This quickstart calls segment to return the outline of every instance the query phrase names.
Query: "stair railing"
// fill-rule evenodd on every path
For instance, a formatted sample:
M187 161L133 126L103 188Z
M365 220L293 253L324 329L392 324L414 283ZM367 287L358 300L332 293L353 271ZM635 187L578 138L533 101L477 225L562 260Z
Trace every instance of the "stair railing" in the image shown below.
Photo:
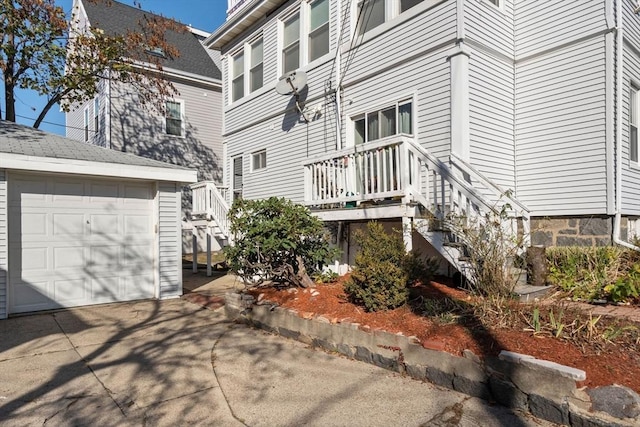
M228 218L229 206L222 192L226 192L226 187L218 188L213 181L201 181L190 186L192 193L192 219L197 220L214 221L221 233L224 237L228 237L230 233L230 223Z

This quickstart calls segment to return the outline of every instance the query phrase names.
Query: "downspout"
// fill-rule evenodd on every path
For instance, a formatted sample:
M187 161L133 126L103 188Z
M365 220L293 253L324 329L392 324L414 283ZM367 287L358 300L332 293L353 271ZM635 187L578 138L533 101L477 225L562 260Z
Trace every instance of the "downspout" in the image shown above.
M640 251L640 247L634 245L621 239L621 222L622 200L621 190L622 188L622 157L621 153L622 139L622 109L624 58L623 51L623 24L621 0L616 0L616 21L617 19L616 44L617 48L616 55L616 128L616 145L615 156L616 162L615 197L615 212L613 232L613 242L621 246L634 250Z
M335 69L335 81L337 85L335 89L336 126L336 150L342 150L342 143L341 139L342 133L341 102L341 54L343 30L342 25L342 0L337 0L337 28L339 29L336 46Z

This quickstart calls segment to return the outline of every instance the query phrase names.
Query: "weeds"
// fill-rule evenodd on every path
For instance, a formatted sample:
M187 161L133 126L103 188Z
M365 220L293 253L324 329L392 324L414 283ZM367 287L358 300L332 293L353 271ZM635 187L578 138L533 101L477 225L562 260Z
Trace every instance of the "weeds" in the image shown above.
M593 248L571 247L556 247L547 249L547 255L550 266L549 282L567 292L572 298L593 301L606 300L614 302L632 302L640 299L640 253L632 250L616 247L599 247Z

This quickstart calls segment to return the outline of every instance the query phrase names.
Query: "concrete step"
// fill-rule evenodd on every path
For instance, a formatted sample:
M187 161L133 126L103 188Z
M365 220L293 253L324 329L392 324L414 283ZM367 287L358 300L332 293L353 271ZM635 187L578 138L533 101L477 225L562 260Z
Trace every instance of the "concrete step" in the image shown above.
M553 287L551 286L538 286L526 285L518 284L514 289L514 293L518 295L520 302L533 302L537 298L541 298L547 295Z

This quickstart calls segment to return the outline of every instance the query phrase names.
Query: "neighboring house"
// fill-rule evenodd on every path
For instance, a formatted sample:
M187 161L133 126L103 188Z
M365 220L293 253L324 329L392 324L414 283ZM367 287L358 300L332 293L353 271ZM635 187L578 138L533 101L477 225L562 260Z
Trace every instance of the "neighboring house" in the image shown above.
M179 94L170 99L166 99L166 115L148 106L140 105L136 91L116 80L104 80L99 83L99 93L96 98L78 106L66 115L67 137L169 163L197 169L199 181L211 181L222 184L222 148L221 129L222 125L221 74L219 67L219 51L205 49L201 43L208 34L188 26L184 33L169 31L166 36L169 43L176 47L180 55L173 59L162 59L163 75L172 82ZM77 25L99 28L109 34L122 34L127 30L136 30L146 17L154 14L114 1L90 1L74 0L73 8ZM190 226L191 194L186 190L183 199L185 225ZM190 232L187 233L185 248L190 250Z
M640 19L634 11L639 3L629 0L533 1L515 0L313 0L306 1L230 0L227 20L204 43L222 54L225 163L225 182L231 197L260 198L279 195L310 206L323 220L335 224L336 238L343 239L358 222L375 218L399 225L424 225L425 212L440 218L451 212L467 215L482 215L494 206L507 206L523 231L531 230L531 244L548 246L624 244L637 229L640 212L640 170L637 129L640 118ZM455 266L460 267L438 233L425 229L404 235L408 247L420 247L427 253L438 251ZM296 72L291 83L306 81L287 95L281 79ZM512 198L501 196L503 189L513 189ZM349 259L354 254L345 246Z
M180 218L182 185L196 181L196 171L79 142L12 123L0 121L0 319L16 313L139 299L176 297L182 294L182 264Z

